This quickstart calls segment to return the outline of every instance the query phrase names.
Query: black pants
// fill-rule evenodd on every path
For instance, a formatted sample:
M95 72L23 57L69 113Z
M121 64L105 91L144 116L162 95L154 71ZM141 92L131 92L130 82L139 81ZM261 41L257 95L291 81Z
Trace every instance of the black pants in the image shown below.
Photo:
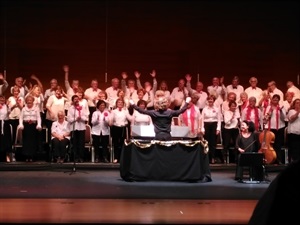
M114 126L111 127L111 132L112 142L114 150L114 159L120 161L121 152L124 144L124 141L126 137L126 126L122 127Z

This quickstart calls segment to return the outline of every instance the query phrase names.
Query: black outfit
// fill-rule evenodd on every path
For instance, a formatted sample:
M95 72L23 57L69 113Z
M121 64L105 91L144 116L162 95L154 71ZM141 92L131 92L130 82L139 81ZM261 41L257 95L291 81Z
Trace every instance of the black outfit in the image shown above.
M116 159L119 163L122 150L124 143L125 138L126 140L126 129L128 125L122 126L116 126L112 125L110 130L111 132L112 142L114 149L114 159Z
M109 135L102 135L102 133L99 135L94 135L93 133L92 138L93 145L95 152L96 163L97 162L99 162L99 160L104 162L106 163L110 162L108 161L109 151L108 147L109 143Z
M289 133L288 136L288 146L289 162L297 160L300 160L300 136L299 134Z
M188 104L189 103L185 103L185 104L181 109L177 110L165 109L167 110L145 110L133 104L133 108L139 112L150 116L152 120L154 127L155 135L155 139L158 140L163 141L167 141L172 140L171 131L172 118L178 116L182 113L187 110Z
M24 128L22 132L22 139L23 143L22 152L25 158L33 160L36 156L40 142L40 130L39 132L36 128L37 124L36 122L24 122Z
M10 125L8 120L0 120L0 149L1 157L0 161L4 161L7 153L12 153L12 137Z
M247 152L258 152L258 151L260 148L260 143L258 139L258 134L254 132L247 138L243 137L240 133L240 135L238 135L236 142L236 147L235 147L238 152L237 163L235 178L237 180L242 180L243 176L243 166L240 166L240 162L241 154L238 150L238 148L244 149L246 153ZM259 180L260 182L263 178L263 165L259 166L254 166L253 170L253 174L254 180Z
M218 122L204 122L204 127L205 131L204 138L208 141L209 151L209 162L212 163L212 160L215 159L216 155L216 151L217 139L218 135L216 134L217 126Z
M71 141L73 153L74 158L73 160L77 161L84 162L85 156L85 149L84 145L85 141L85 130L73 130L75 131L71 131Z
M67 151L67 147L70 143L70 140L66 138L62 139L64 140L60 140L57 138L53 138L51 141L52 143L54 155L55 158L58 158L65 159L65 158Z
M276 159L275 164L281 164L283 163L281 154L282 150L281 149L284 143L284 133L285 127L278 129L270 129L270 131L274 133L275 137L274 144L273 142L273 147L276 152Z

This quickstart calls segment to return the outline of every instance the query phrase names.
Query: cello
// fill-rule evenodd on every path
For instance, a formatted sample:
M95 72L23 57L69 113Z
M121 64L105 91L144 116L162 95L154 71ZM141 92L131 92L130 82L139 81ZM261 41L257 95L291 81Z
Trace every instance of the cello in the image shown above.
M259 138L260 144L261 142L261 147L259 151L257 152L260 152L264 154L264 160L266 164L270 164L274 163L277 157L276 152L273 147L272 145L274 142L275 138L275 134L272 132L266 129L264 129L264 131L260 133Z

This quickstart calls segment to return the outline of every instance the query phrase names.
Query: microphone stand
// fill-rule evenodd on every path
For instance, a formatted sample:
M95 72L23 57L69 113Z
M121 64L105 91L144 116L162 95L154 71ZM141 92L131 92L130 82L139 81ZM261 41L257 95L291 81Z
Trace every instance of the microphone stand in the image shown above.
M73 146L74 138L75 125L76 121L76 109L74 105L73 104L74 110L74 117L73 128L71 136L70 147L71 150L73 154L73 166L72 170L69 175L73 175L72 174L77 172L76 169L76 153L73 147L74 145Z
M74 135L76 120L76 109L74 105L74 119L72 132L71 139L71 146L70 146L73 153L73 164L72 173L71 171L70 175L76 172L76 155L73 145L74 147L73 141L74 143Z

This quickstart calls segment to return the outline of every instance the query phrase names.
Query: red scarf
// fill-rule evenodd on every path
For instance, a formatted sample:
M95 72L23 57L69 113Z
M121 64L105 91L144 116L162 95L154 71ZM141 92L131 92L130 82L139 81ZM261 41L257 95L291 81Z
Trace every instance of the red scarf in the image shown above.
M245 109L248 103L248 101L247 101L243 102L243 104L241 106L241 111Z
M263 107L264 109L263 114L265 114L267 106L269 105L269 101L268 100L264 100L263 103Z
M250 121L250 118L252 109L254 110L254 114L255 116L254 121L255 127L258 132L259 128L259 118L258 109L259 108L255 107L248 106L247 109L246 120L249 121Z
M191 130L193 134L194 132L194 122L196 111L195 112L195 107L193 106L191 106L190 110L190 114ZM186 125L187 127L188 125L188 115L187 111L189 110L186 110L183 114L183 120Z
M78 109L79 117L81 117L81 114L82 106L78 105L76 106L75 107L77 111Z
M276 110L275 114L276 113L275 117L276 115L276 130L278 130L279 122L280 107L277 105L275 110ZM272 110L272 105L269 110L270 120L269 118L268 128L270 131L271 126L271 122Z

